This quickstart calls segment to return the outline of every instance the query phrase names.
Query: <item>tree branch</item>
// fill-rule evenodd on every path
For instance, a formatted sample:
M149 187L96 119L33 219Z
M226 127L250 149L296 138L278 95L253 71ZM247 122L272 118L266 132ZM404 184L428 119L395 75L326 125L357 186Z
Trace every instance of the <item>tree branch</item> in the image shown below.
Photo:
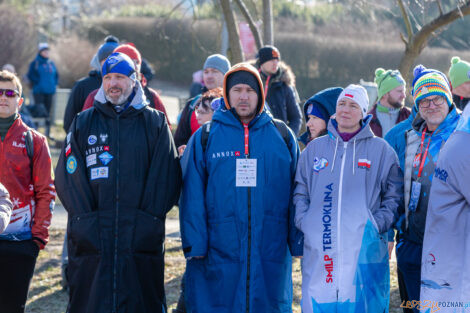
M443 11L442 7L441 0L436 0L441 17L443 15Z
M409 15L406 10L405 8L402 0L397 0L397 2L400 8L401 14L402 14L405 25L406 31L407 31L408 39L405 43L406 44L410 42L413 36L413 31L412 29L410 20Z
M254 37L258 51L263 45L263 42L260 33L259 29L251 16L251 15L243 1L244 0L235 0L235 1L239 7L245 19L249 25L251 31Z
M232 9L230 0L219 0L227 27L229 38L231 56L232 56L231 60L235 63L244 62L244 55L242 49L237 25L234 12Z

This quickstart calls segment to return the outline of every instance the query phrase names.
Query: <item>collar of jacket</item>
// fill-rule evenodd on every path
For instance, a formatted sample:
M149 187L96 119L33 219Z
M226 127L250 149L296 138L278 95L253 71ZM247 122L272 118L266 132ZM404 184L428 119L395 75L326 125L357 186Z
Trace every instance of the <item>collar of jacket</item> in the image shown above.
M433 133L433 138L438 137L447 139L454 130L460 117L456 109L455 105L452 105L448 114L444 120ZM412 123L412 128L420 137L426 122L420 115L419 111L415 117Z
M361 129L351 140L355 139L358 140L374 137L374 135L369 125L372 119L372 115L368 114L363 120L363 125L362 123ZM330 118L330 120L328 123L328 128L327 126L329 136L335 140L337 139L342 142L344 141L342 139L338 132L337 128L338 126L335 118Z
M148 100L147 100L140 82L137 81L134 89L135 95L131 102L129 106L125 111L120 114L122 116L126 116L133 113L131 112L139 111L145 107L149 104ZM102 85L95 96L94 106L96 106L98 110L105 114L113 117L118 115L112 107L108 103L106 99L103 87Z
M225 125L243 129L243 125L238 116L234 108L228 110L224 107L216 111L213 116L212 120L220 123ZM261 113L254 117L254 118L249 124L249 130L255 130L260 128L266 124L271 122L273 118L265 109Z

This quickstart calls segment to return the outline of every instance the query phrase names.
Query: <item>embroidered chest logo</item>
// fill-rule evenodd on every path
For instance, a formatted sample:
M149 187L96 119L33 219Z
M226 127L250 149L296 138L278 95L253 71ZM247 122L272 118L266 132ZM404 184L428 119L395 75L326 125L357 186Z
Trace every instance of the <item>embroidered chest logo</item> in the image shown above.
M322 157L322 158L315 157L314 160L313 170L318 173L321 170L327 167L328 165L329 164L327 159Z
M241 156L240 151L226 151L222 152L216 152L212 153L212 159L221 158L230 157Z
M358 162L358 167L361 168L370 169L371 167L371 161L367 159L359 159Z

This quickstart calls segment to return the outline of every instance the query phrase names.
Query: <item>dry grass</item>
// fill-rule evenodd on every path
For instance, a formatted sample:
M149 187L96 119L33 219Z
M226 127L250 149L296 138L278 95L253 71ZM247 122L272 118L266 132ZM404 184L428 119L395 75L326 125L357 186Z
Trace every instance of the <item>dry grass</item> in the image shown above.
M61 270L60 257L61 255L64 230L51 229L51 241L40 254L37 261L35 273L31 285L26 310L27 313L60 313L65 312L67 304L67 293L63 291L60 285L61 277ZM179 295L179 290L181 279L185 266L185 262L181 248L181 239L168 236L166 240L165 271L165 285L167 296L167 301L169 312L176 307ZM295 259L293 265L294 298L293 313L301 313L299 304L301 297L301 278L300 261ZM390 312L395 313L402 312L399 308L400 301L397 286L397 281L395 273L396 269L396 263L392 261L391 266L392 275L391 276L391 305Z

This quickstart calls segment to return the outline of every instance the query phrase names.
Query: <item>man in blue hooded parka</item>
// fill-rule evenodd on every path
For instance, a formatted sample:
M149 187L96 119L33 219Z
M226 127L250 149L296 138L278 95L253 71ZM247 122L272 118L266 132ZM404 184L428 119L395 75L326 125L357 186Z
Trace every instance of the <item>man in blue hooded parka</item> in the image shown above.
M183 249L187 262L186 282L187 290L186 297L187 311L192 313L279 312L292 312L292 256L302 256L303 235L294 227L292 199L293 182L299 150L294 134L281 121L275 121L264 109L263 87L258 71L249 64L239 63L226 73L223 86L225 107L215 112L210 127L206 124L193 135L183 156L184 180L180 217Z

